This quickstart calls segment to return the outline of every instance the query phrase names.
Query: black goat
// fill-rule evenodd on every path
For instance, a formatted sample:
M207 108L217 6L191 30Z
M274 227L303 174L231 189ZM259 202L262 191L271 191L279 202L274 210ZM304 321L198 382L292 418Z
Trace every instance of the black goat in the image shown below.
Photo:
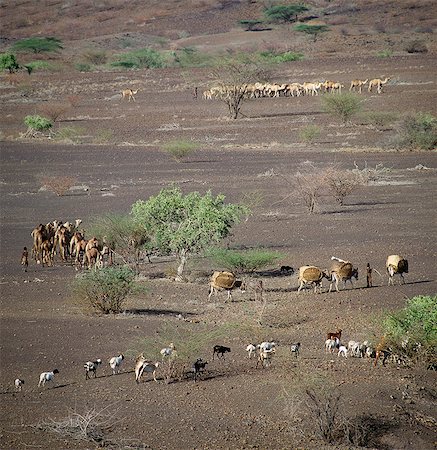
M192 371L194 374L194 381L196 382L198 377L199 377L201 372L205 369L205 367L208 363L207 361L203 361L201 358L198 358L194 364L192 366Z
M216 353L218 357L220 357L225 358L224 354L227 352L231 352L231 349L228 347L223 346L219 345L215 345L213 348L213 361Z

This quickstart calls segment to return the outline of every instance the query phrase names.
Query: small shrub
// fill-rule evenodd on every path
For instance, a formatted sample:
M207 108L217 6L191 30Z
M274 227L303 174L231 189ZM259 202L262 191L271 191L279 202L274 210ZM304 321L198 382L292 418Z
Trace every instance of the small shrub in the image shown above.
M305 142L310 143L317 139L320 136L321 132L320 127L316 125L308 125L304 127L299 131L299 136L301 140L301 141Z
M46 71L55 72L60 70L60 66L46 61L40 60L35 60L37 61L32 61L26 64L26 68L31 71Z
M180 140L174 140L176 141L171 141L162 146L162 150L170 154L175 160L179 162L191 153L196 150L199 146L198 144L192 141Z
M173 55L174 60L173 65L177 67L187 68L188 67L207 67L215 64L214 63L215 57L211 55L197 51L194 47L186 47L182 49L174 52Z
M422 361L429 362L435 355L435 350L437 347L437 328L435 325L437 322L437 295L432 296L417 296L408 300L405 308L389 315L383 321L383 328L387 339L387 343L393 350L396 354L407 357L409 361L416 362Z
M294 27L294 31L302 32L313 36L314 43L316 41L318 36L322 33L329 31L329 27L326 25L315 25L299 24Z
M286 52L278 52L267 50L268 51L263 51L259 53L259 57L263 63L273 63L277 64L286 62L290 62L302 60L304 56L303 54L288 51Z
M81 127L67 126L57 129L55 135L55 139L62 141L67 141L78 144L82 142L82 137L85 133L85 129Z
M25 117L24 122L28 127L30 131L37 132L42 132L47 131L51 129L53 125L53 123L50 119L43 117L39 115L29 115Z
M414 40L407 44L407 45L405 49L408 53L427 53L428 51L427 45L426 45L425 41L421 40Z
M255 249L243 251L238 251L223 249L211 249L208 254L215 262L217 264L227 269L238 273L245 272L252 272L267 267L285 256L279 253L263 249Z
M73 283L73 290L77 300L83 304L86 308L91 308L94 312L102 314L107 314L111 313L116 314L122 312L124 304L128 295L135 291L134 281L135 273L124 265L123 267L109 267L98 270L93 270L85 272L76 277Z
M97 129L96 134L93 139L93 143L100 144L104 144L110 142L113 138L113 134L112 130L108 129Z
M333 169L327 171L326 177L326 181L335 199L339 205L344 206L344 199L357 189L357 187L363 184L360 175L352 171L348 170Z
M399 141L397 145L401 148L429 150L435 149L437 145L437 118L431 114L419 112L415 115L406 117L402 122L399 137Z
M390 112L380 111L382 112L375 111L362 113L361 117L364 121L378 128L387 128L399 119L399 114L395 112Z
M351 120L352 117L358 113L359 113L362 108L362 99L355 94L351 93L344 93L340 94L333 94L325 95L321 97L322 101L323 110L334 115L341 119L345 123Z
M62 115L69 111L71 107L69 103L65 102L46 102L41 104L37 108L38 112L40 113L45 117L49 118L52 122L56 122Z
M92 71L92 67L90 64L86 63L75 63L74 65L75 69L79 71L80 72L90 72Z
M75 184L76 180L74 177L64 176L46 176L41 179L42 185L46 187L53 192L59 197L65 195L74 184Z
M252 31L259 25L263 23L263 21L261 20L257 20L251 19L253 20L241 20L240 19L239 24L244 27L246 31Z
M13 73L17 71L18 70L20 66L17 62L15 55L10 53L3 53L1 54L0 55L0 70L7 70L10 72L8 73Z
M326 174L325 170L320 169L310 164L309 166L305 167L300 171L295 174L292 184L295 191L296 191L295 195L299 201L301 201L305 206L310 214L314 213L318 206L319 200L326 186L326 180L325 178Z
M378 52L376 54L377 57L382 59L384 58L388 58L393 56L393 51L389 49L385 49Z
M115 67L130 68L140 69L141 68L161 68L165 66L165 61L164 57L160 53L153 49L148 48L141 49L118 55L117 58L118 60L110 64Z
M103 50L91 50L93 49L89 50L83 54L83 59L88 63L92 65L101 65L106 64L108 58L106 52Z

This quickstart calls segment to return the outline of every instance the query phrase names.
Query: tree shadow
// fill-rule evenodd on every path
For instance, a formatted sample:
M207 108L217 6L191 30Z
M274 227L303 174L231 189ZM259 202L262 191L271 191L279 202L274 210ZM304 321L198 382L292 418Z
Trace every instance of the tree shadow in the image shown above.
M197 314L193 313L184 311L165 309L138 308L125 309L125 314L141 315L152 316L183 316L181 317L190 316L194 316Z

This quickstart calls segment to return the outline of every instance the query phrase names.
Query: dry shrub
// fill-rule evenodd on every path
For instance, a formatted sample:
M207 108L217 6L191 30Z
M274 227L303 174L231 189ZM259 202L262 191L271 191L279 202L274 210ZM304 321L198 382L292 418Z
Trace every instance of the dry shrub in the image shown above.
M296 193L296 195L305 206L310 214L314 213L318 205L320 196L321 196L326 185L325 174L324 170L316 168L315 166L311 164L304 170L296 173L294 181L294 186Z
M71 104L66 102L47 102L42 104L38 105L37 109L39 113L55 122L56 121L71 108Z
M53 192L58 196L62 196L76 183L76 179L74 177L64 176L46 176L41 179L41 184L46 187Z
M325 179L335 199L339 205L344 206L344 199L354 191L361 185L363 184L362 177L357 173L350 170L343 170L334 168L326 171Z
M406 48L404 49L409 53L427 53L428 49L425 41L421 40L414 40L407 44Z

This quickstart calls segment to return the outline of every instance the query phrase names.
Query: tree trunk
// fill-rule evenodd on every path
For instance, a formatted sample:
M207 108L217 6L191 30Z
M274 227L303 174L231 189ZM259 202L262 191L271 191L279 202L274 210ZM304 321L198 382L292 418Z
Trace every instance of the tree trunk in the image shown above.
M181 250L179 254L179 264L177 270L177 276L175 277L175 281L183 281L183 277L182 276L186 262L187 262L187 254L186 250Z

